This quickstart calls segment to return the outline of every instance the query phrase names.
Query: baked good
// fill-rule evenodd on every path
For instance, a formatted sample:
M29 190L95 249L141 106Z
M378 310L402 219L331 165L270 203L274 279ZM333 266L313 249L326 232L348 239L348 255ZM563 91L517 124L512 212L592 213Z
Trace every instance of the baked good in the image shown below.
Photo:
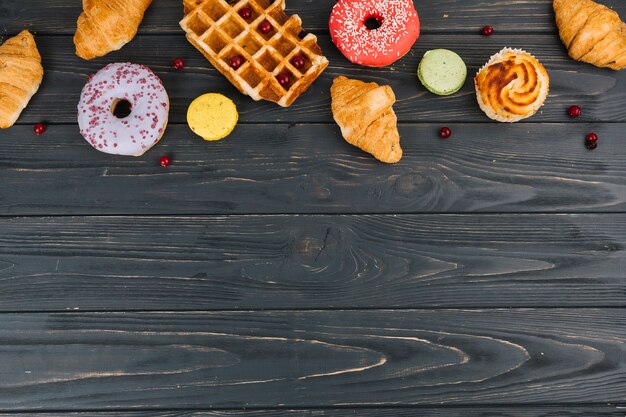
M522 50L505 48L492 57L486 65L481 68L475 78L475 85L478 103L487 116L494 120L501 122L516 122L534 115L547 99L549 92L549 75L541 63L536 58Z
M349 143L371 154L379 160L386 163L396 163L402 158L402 152L397 125L397 119L392 107L395 102L395 96L391 87L360 81L340 76L335 79L331 88L332 110L334 119L340 127L344 139Z
M32 34L28 31L24 30L14 37L6 40L0 47L0 128L9 128L14 124L32 97L38 90L42 80L44 72L41 62L41 58Z
M132 40L136 34L145 12L153 0L83 0L83 13L79 16L74 41L76 48L76 54L83 59L88 60L105 55L113 51L121 49L124 45Z
M238 113L235 104L229 99L221 94L209 93L201 96L195 99L188 108L187 117L188 124L192 131L207 141L214 141L222 139L230 134L234 129L237 124L238 118Z
M606 67L616 70L626 69L626 24L620 18L618 13L605 6L590 0L554 0L553 5L560 36L568 51L569 55L574 59L589 63L599 67Z
M452 94L456 92L464 85L467 74L467 69L465 63L459 55L452 51L444 49L435 49L425 53L418 67L418 77L422 84L430 91L435 94L444 96Z
M377 67L383 67L391 64L403 57L411 48L418 38L420 33L420 21L412 0L339 0L332 9L329 25L332 40L347 59L354 63L366 66Z
M242 0L229 3L224 0L184 0L185 18L179 23L187 34L187 39L241 92L256 100L267 100L288 108L314 82L328 65L328 60L323 56L315 35L309 34L300 39L299 35L302 31L302 22L298 15L286 16L285 11L285 0L277 0L272 2L265 0Z
M142 65L127 63L114 63L106 66L93 76L83 88L78 107L78 121L81 134L96 149L104 153L129 156L141 156L159 141L164 133L168 122L169 104L168 95L160 79L148 68ZM117 107L125 103L130 112L126 115L118 115Z

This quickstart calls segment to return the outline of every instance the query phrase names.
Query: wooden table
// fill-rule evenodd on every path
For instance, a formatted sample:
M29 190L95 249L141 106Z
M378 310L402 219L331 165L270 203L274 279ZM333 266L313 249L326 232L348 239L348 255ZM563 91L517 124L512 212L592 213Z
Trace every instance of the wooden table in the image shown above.
M41 416L71 414L76 417L211 416L447 416L624 416L626 403L626 74L571 61L558 38L550 0L416 0L424 31L410 54L393 66L377 70L351 65L330 42L326 26L333 0L288 0L288 10L300 14L306 28L315 33L331 65L314 86L289 109L243 97L188 43L177 25L183 11L179 0L155 0L136 38L122 50L88 63L74 56L72 37L81 7L80 0L0 0L0 27L5 38L27 27L35 33L46 71L43 85L15 127L0 132L0 408L6 415ZM141 158L113 157L94 151L78 132L75 106L87 77L109 62L130 61L150 66L162 79L171 97L171 123L161 144ZM514 126L490 122L476 105L471 76L459 94L437 98L419 85L414 72L425 50L442 47L457 50L466 61L471 75L503 46L525 48L542 60L552 77L551 97L538 115ZM331 118L329 87L338 74L392 85L405 158L396 166L384 165L344 142ZM234 99L241 113L240 124L228 139L207 144L189 132L184 115L190 100L204 92L220 92ZM597 151L584 149L584 136L593 130L601 137ZM583 107L583 118L573 121L565 113L572 103ZM451 140L440 140L436 133L444 124L454 130ZM604 0L626 18L624 0ZM188 61L184 72L170 68L175 56ZM157 164L161 155L172 155L173 165L165 170ZM34 122L49 123L44 136L33 135ZM483 25L494 25L494 36L479 35Z

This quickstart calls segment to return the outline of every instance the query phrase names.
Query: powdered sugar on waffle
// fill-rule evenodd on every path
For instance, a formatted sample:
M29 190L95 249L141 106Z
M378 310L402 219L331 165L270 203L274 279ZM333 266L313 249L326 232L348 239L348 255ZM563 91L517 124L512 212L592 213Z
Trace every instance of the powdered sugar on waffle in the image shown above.
M91 78L83 89L78 107L78 121L81 134L96 149L105 153L130 156L138 156L143 154L160 140L167 125L169 109L169 101L167 93L160 79L148 68L142 65L127 63L114 63L106 66ZM126 118L118 118L113 113L113 106L120 100L127 100L131 106L131 112Z
M419 36L419 19L411 0L341 0L334 6L329 24L331 35L335 43L345 56L351 61L358 64L370 66L383 66L391 64L408 52ZM381 23L379 28L370 30L366 27L365 21L372 17Z

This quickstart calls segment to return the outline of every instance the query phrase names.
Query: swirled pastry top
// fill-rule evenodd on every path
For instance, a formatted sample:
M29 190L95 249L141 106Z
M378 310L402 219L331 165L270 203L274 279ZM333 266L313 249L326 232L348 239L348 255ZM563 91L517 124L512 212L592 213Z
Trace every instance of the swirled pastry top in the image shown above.
M524 50L505 48L490 59L488 63L480 69L475 78L475 84L478 102L480 107L491 119L502 122L516 122L534 115L544 103L549 93L549 76L546 70L538 60Z

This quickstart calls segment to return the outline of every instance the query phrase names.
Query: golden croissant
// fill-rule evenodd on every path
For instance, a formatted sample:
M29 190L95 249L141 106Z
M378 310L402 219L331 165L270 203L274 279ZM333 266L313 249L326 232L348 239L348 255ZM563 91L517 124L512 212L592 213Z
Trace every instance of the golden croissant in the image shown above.
M13 125L38 89L41 83L44 73L39 52L32 34L25 29L16 36L9 39L0 46L0 128L7 128Z
M333 117L341 129L342 134L347 142L371 154L379 160L386 163L396 163L402 158L402 152L397 125L397 119L392 107L395 102L395 96L390 86L380 86L375 83L369 83L340 76L335 79L331 88L332 106Z
M145 12L153 0L83 0L83 12L78 18L77 29L74 39L77 55L82 58L88 60L105 55L113 51L121 49L124 45L132 40L136 34Z
M562 41L568 49L569 55L574 59L589 63L599 67L606 67L616 70L626 68L626 24L622 21L617 13L607 7L590 0L554 0L553 5L556 16L556 21Z

